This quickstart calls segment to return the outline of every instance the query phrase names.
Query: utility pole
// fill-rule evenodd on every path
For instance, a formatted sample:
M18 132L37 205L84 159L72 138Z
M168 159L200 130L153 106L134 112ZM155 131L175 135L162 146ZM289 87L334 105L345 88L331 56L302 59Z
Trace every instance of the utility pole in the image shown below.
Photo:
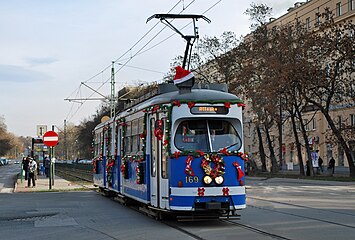
M110 104L110 116L111 118L115 116L115 73L114 66L115 62L113 61L112 60L111 77L111 87Z
M67 142L67 131L66 120L64 120L64 152L65 158L67 161L68 157L68 153Z

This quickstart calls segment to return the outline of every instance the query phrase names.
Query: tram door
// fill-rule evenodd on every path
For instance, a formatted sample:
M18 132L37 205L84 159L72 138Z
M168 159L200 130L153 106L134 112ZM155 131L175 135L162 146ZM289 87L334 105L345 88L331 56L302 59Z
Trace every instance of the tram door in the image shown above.
M164 164L162 164L162 159L167 159L161 156L164 152L163 146L164 138L159 140L159 134L164 135L166 122L166 113L156 113L149 116L149 120L150 138L150 157L151 161L150 168L150 174L151 198L151 202L152 206L162 208L167 208L168 200L168 181L164 175L164 172L166 172L166 168ZM162 129L160 130L156 129Z

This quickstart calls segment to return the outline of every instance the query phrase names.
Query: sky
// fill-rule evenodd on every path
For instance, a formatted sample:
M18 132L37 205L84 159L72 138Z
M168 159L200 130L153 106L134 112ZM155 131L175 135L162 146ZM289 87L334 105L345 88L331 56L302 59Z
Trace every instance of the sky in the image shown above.
M251 3L263 3L273 8L273 16L278 17L286 13L288 8L294 5L295 0L154 0L147 1L139 0L0 0L0 115L5 121L8 131L18 136L36 136L38 125L46 125L50 131L53 125L56 131L63 130L64 122L76 125L94 115L104 101L94 99L103 98L92 89L107 97L110 93L110 78L112 61L115 61L115 88L116 92L124 87L159 82L168 71L173 58L184 53L185 41L157 19L146 22L149 17L158 13L202 14L211 20L211 24L201 20L197 22L200 38L205 37L219 36L226 31L232 31L238 36L244 36L250 32L250 21L244 13ZM192 28L186 20L174 20L173 24L179 29L187 25L182 31L184 35L192 33ZM84 101L79 99L92 99Z

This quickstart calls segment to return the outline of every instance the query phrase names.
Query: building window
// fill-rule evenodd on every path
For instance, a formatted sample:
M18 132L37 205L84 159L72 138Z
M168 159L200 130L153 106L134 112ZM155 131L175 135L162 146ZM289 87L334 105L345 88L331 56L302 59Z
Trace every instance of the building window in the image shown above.
M348 10L350 11L354 10L354 0L348 0Z
M319 11L319 6L316 14L316 20L315 18L316 22L316 26L319 26L321 22L321 15Z
M306 28L309 29L311 28L311 21L309 16L306 20Z
M350 114L350 125L351 127L355 127L355 114Z
M341 129L342 127L342 116L339 115L338 118L338 128Z
M336 16L341 16L342 15L341 6L341 2L338 2L336 5Z
M316 130L316 120L314 117L312 120L312 130Z
M305 127L304 125L306 131L309 131L309 124L307 119L304 119L303 122L305 123Z

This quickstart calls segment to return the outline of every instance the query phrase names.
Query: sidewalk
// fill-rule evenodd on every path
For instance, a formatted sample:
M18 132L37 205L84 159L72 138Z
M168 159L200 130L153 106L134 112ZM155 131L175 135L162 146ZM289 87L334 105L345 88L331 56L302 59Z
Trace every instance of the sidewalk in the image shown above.
M71 191L87 189L88 190L89 190L95 187L92 185L81 185L72 183L68 181L57 176L55 176L54 181L54 185L52 185L52 189L49 189L49 179L42 175L38 175L37 178L36 182L36 186L34 189L32 186L28 188L27 186L27 182L28 181L23 178L21 183L21 178L18 178L16 183L15 184L14 192L32 192L53 191Z

